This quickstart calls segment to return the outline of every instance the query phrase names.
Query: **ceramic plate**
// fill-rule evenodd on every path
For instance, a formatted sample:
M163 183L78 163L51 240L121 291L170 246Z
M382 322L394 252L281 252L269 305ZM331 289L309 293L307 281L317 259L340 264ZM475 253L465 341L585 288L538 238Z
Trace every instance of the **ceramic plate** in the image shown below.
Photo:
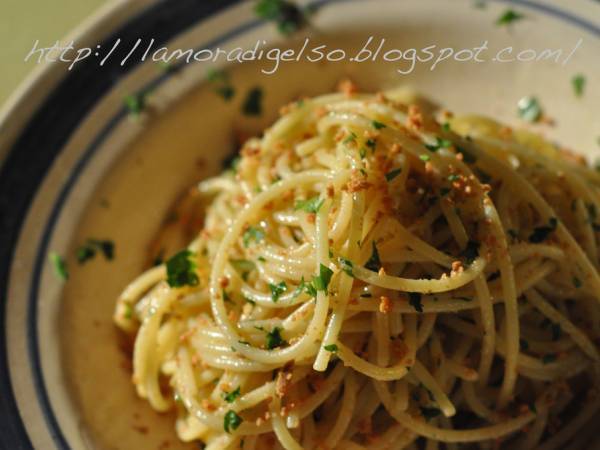
M487 41L491 52L512 46L515 53L529 49L539 55L545 49L562 49L559 64L551 58L510 63L445 60L432 69L432 63L417 64L410 74L401 75L397 70L409 71L410 61L285 62L273 75L260 72L273 66L267 62L199 62L165 68L151 61L140 62L141 49L123 66L119 62L138 39L174 49L252 48L259 40L267 47L301 48L305 35L285 39L274 26L255 17L252 2L180 0L176 2L114 2L76 33L78 45L108 48L120 37L122 45L102 68L96 58L89 58L70 71L60 64L47 65L28 81L5 110L0 127L0 153L3 163L0 178L0 282L3 331L0 336L0 444L6 449L118 449L197 448L176 442L171 417L157 414L135 396L126 357L110 318L118 292L145 266L150 243L176 198L191 184L219 170L236 145L234 136L253 134L275 119L279 106L297 97L331 91L342 77L351 77L364 91L409 86L456 111L487 114L517 125L516 102L525 95L536 95L553 124L536 125L536 130L593 159L600 154L600 57L600 5L594 0L553 1L391 0L372 1L328 0L303 3L311 7L310 45L325 45L355 54L371 35L375 43L384 37L389 48L418 49L432 45L457 49L474 48ZM111 262L100 258L78 266L74 250L89 237L114 241L115 257ZM225 102L205 80L208 68L226 66L237 95ZM246 118L240 111L246 91L259 85L264 91L262 116ZM47 256L52 252L66 256L71 275L66 283L56 277ZM146 93L146 108L136 119L124 107L124 96ZM495 21L509 7L525 16L510 26L498 26ZM588 79L584 96L575 97L570 80L579 73Z

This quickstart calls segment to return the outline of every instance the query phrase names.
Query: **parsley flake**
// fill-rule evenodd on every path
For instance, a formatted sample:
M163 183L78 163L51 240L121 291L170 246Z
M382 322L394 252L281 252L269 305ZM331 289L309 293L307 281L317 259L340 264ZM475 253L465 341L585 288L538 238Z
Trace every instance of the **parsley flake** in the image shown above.
M290 35L302 28L307 23L306 18L302 11L292 2L284 0L260 0L255 7L255 13L262 18L276 23L279 32L284 35Z
M282 329L276 326L271 332L267 333L266 339L266 343L267 349L271 350L281 346L288 343L282 338L281 333Z
M229 433L237 429L244 420L234 411L230 409L224 416L224 428L225 432Z
M300 200L296 201L294 208L296 210L302 210L308 213L312 213L317 214L324 202L324 199L320 199L319 195L306 200Z
M537 227L535 228L528 238L529 242L536 243L540 243L546 240L552 232L556 230L558 221L555 217L550 217L548 225Z
M248 247L251 241L258 243L262 241L265 237L265 233L261 228L249 226L246 230L243 235L243 241L244 247Z
M436 143L434 144L425 144L425 147L429 150L433 152L435 152L442 148L448 148L452 146L452 142L446 139L442 139L438 137L436 137Z
M526 16L512 9L508 9L496 20L496 25L502 26L511 24L517 21L521 20Z
M287 290L287 286L284 280L281 283L275 284L269 283L268 285L271 292L271 298L273 302L277 302L280 296Z
M385 128L386 126L384 123L374 120L371 123L372 127L378 130Z
M378 272L381 268L382 267L377 247L375 242L373 239L372 244L372 251L371 255L369 259L365 264L364 267L371 271Z
M112 260L114 257L114 244L112 241L108 240L88 239L85 244L81 245L76 251L76 257L79 264L82 264L91 259L95 257L98 250L102 253L106 260Z
M140 115L146 107L146 94L141 92L135 94L131 94L125 97L124 102L126 108L131 116L136 117Z
M341 257L340 256L339 260L341 264L341 268L343 272L350 276L354 278L353 271L353 264L351 260Z
M59 278L65 281L68 279L69 275L67 266L66 262L62 256L55 252L49 253L49 259L53 266L56 274Z
M198 285L199 279L196 270L197 266L194 260L195 254L189 250L186 249L177 253L166 262L167 276L167 282L171 287L194 286Z
M254 87L248 91L246 97L242 106L242 111L244 115L251 116L258 116L262 114L262 110L263 90L259 87Z
M327 291L327 289L333 274L333 271L326 266L322 264L320 264L319 276L315 276L312 283L316 291Z
M402 171L401 167L396 169L394 169L389 172L386 173L385 176L387 182L390 182L399 175Z
M573 77L571 81L573 89L574 92L577 97L582 97L585 87L586 83L586 79L582 74L578 74Z
M330 345L325 345L324 348L327 351L334 353L338 352L338 346L335 344L328 344Z
M517 104L519 117L527 121L532 122L538 122L542 115L542 109L540 104L536 97L527 96L520 99Z
M236 398L241 396L241 390L239 386L236 389L230 392L224 392L223 395L224 400L228 403L233 403L236 399Z

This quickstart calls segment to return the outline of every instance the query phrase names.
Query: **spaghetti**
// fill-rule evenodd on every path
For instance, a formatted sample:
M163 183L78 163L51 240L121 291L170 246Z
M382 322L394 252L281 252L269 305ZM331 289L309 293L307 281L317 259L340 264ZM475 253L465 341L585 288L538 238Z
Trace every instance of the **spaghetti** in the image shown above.
M159 411L177 409L176 431L183 441L200 440L209 449L334 449L459 448L456 446L557 449L589 428L600 408L598 231L600 176L576 157L527 132L516 131L479 117L462 117L392 100L393 96L347 93L302 100L285 107L279 120L261 137L245 142L235 168L199 184L192 194L210 200L202 230L186 250L141 275L126 288L118 301L114 318L119 327L135 335L133 378L138 394Z

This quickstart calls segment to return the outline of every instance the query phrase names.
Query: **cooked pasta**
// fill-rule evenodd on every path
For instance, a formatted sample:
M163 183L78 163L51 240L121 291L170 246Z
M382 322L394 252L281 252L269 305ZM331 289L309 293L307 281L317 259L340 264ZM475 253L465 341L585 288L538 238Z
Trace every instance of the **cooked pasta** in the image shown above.
M392 94L365 95L351 92L300 100L284 108L280 119L260 137L247 140L231 170L202 182L189 194L207 203L203 226L189 247L135 279L119 297L114 317L119 327L135 336L132 377L138 394L159 411L177 410L176 431L183 441L200 441L209 449L335 449L466 448L557 449L589 429L599 412L600 277L598 271L598 219L600 176L576 156L528 132L514 130L482 117L461 117L417 103L401 102Z

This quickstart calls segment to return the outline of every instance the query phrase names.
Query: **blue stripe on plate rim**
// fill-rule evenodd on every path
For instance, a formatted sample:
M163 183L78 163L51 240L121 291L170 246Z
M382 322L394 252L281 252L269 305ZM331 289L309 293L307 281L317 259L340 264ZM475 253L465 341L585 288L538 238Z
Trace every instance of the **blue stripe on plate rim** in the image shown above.
M48 428L56 446L61 449L66 449L70 448L59 426L48 396L45 383L41 369L41 364L38 343L37 322L39 290L42 272L45 264L49 241L66 200L81 173L90 161L101 144L119 122L125 118L128 112L123 108L110 120L81 156L62 188L44 229L41 242L37 251L30 290L27 323L27 334L29 355L31 362L36 394L41 405ZM570 13L546 4L530 0L491 0L495 2L526 7L560 19L584 29L597 37L600 36L600 28L594 24ZM200 48L208 48L215 47L224 42L261 25L263 21L255 19L218 37ZM220 2L220 5L197 17L196 21L201 20L237 2L233 0L228 2ZM144 87L143 90L150 90L162 84L171 74L163 74ZM31 444L28 440L22 424L19 426L22 442L12 442L13 448L17 445L31 448ZM5 336L2 334L0 344L1 368L6 366L6 348ZM317 7L327 4L353 1L357 0L316 0L309 5ZM13 394L9 392L12 407L16 415L16 405ZM144 15L152 13L152 8L142 13ZM4 316L4 306L0 312ZM37 190L37 186L33 186L33 191ZM181 29L173 31L181 32ZM10 389L10 379L8 389Z

